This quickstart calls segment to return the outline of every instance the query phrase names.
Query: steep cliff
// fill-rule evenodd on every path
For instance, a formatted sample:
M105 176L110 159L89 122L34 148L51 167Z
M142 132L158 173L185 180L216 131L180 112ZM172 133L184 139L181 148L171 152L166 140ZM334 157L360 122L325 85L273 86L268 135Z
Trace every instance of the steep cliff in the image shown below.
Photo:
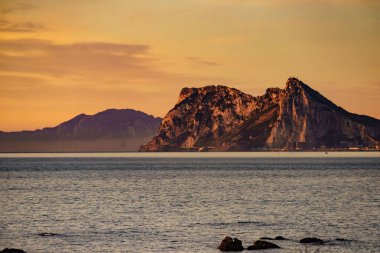
M302 149L365 147L378 145L380 140L380 121L370 117L350 113L339 107L302 82L295 78L289 78L284 89L269 88L263 96L254 97L237 90L223 86L208 86L200 88L184 88L181 92L177 103L163 119L157 135L148 144L141 147L140 151L219 150L219 151L236 150L285 149L289 150Z
M268 147L283 148L303 148L308 149L322 147L342 147L373 146L378 144L380 140L380 121L370 117L350 113L339 107L319 93L297 79L293 78L288 80L286 87L282 92L278 106L279 114L272 127L266 143Z
M151 142L140 149L142 151L166 151L182 149L191 149L195 147L200 147L209 146L212 141L230 132L245 121L256 107L257 98L253 97L238 90L224 86L207 86L200 88L185 88L181 91L177 102L173 109L169 111L162 121L158 134Z

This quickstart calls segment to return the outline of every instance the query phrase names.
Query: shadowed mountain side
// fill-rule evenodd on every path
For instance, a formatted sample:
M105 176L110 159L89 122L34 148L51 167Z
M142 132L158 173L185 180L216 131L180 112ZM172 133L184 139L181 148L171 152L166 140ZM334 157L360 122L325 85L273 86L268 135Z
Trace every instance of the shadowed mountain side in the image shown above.
M51 152L106 151L137 151L140 145L147 141L155 135L162 119L130 109L111 109L91 115L80 114L72 119L52 128L45 128L40 130L15 132L0 132L0 152Z
M139 151L171 151L202 150L230 151L269 150L298 150L363 148L378 149L380 142L380 120L366 116L351 113L338 106L307 85L295 78L289 78L284 89L269 88L263 96L254 97L237 90L224 86L208 86L200 88L185 88L181 91L178 102L163 119L157 135L147 144L141 147Z

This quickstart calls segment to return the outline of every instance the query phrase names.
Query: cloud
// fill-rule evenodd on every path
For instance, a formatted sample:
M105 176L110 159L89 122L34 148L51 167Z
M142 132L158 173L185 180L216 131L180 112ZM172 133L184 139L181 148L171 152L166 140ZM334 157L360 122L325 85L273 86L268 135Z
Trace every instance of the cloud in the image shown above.
M203 65L214 66L220 65L219 63L215 61L209 60L203 58L195 57L188 57L186 58L192 62Z
M162 101L175 101L178 89L171 90L176 82L177 76L162 69L162 59L154 57L150 52L150 46L143 44L130 44L99 42L95 41L89 42L60 44L49 40L25 39L0 40L0 124L3 129L30 129L54 125L71 116L83 112L95 112L109 108L134 108L161 116L170 108L171 104Z
M46 27L41 23L37 22L25 21L19 22L11 21L14 17L14 12L29 10L37 8L37 6L29 3L19 2L15 2L4 0L0 3L0 14L3 14L3 16L10 16L4 20L4 18L0 19L0 32L21 33L26 33L35 32L39 31L46 30Z
M6 20L0 20L0 32L23 32L21 33L28 32L35 32L43 30L46 30L46 28L43 24L34 22L13 22Z
M30 74L31 75L44 75L49 77L60 78L64 77L72 79L90 80L97 81L115 80L119 81L142 80L151 79L157 77L161 77L165 74L157 68L155 64L157 59L153 58L149 53L150 46L139 44L123 44L99 42L93 42L66 44L58 44L48 40L26 39L20 39L18 40L6 40L0 41L0 64L2 72L13 73L20 75Z
M8 2L4 1L2 6L1 4L0 7L0 13L5 14L11 13L16 11L25 10L29 10L38 7L29 3L18 2L16 3L12 2Z
M227 3L235 5L236 4L250 4L260 6L266 6L271 5L275 6L292 5L308 5L308 4L312 5L316 4L337 5L360 5L375 6L380 7L380 1L378 0L264 0L266 1L258 0L207 0L213 3Z

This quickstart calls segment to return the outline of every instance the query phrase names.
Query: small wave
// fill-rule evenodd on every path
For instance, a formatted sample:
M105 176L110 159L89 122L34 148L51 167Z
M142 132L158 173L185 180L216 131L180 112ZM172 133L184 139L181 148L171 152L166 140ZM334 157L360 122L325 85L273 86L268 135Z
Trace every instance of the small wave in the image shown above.
M271 226L271 224L259 221L237 221L235 222L215 222L200 224L201 223L196 223L196 225L203 225L215 227L228 226L243 225L247 225L264 226Z
M238 221L237 224L250 224L263 225L264 223L263 222L253 221Z

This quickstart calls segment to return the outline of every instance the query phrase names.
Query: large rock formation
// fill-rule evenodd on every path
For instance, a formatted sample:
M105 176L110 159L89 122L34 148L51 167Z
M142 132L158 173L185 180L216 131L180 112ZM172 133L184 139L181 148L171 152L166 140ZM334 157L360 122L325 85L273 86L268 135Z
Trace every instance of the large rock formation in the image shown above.
M156 118L139 111L128 109L110 109L93 115L89 115L81 114L68 121L62 123L55 127L32 131L10 132L0 132L0 152L53 152L94 151L137 151L142 144L150 140L156 134L162 118Z
M269 88L264 95L256 97L246 94L238 90L224 86L208 86L200 88L185 88L181 91L178 101L174 107L163 119L157 135L147 144L141 147L139 151L176 151L199 150L228 151L241 151L271 149L283 149L287 150L304 149L364 147L374 147L380 143L380 120L371 117L350 113L336 105L296 78L288 78L285 89Z
M229 88L225 86L209 86L201 88L184 88L181 92L178 101L173 109L166 115L161 124L158 135L146 146L141 150L158 151L166 151L182 149L190 149L196 147L200 147L209 146L212 140L215 140L220 137L236 128L243 123L256 107L256 98L235 89Z
M273 243L261 240L256 240L258 241L254 241L254 244L247 247L247 250L260 250L271 249L275 249L280 248L279 246Z
M226 252L232 252L243 251L244 249L244 247L242 245L242 241L241 241L237 238L232 239L231 237L227 236L226 236L218 247L219 250Z

